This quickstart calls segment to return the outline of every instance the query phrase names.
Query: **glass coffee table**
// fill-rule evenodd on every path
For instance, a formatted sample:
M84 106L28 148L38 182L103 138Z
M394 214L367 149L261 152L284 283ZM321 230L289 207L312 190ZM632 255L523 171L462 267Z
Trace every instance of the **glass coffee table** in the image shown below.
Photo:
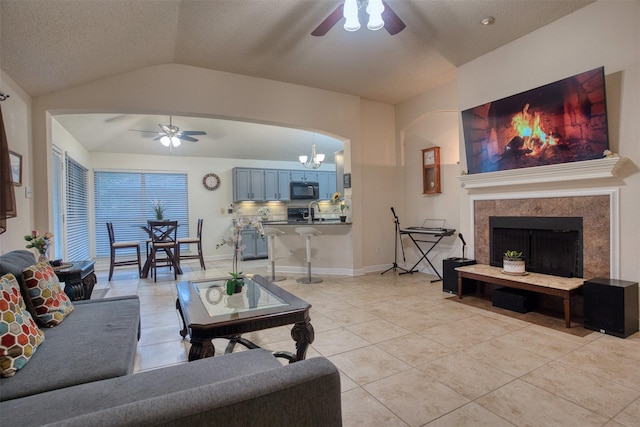
M260 275L244 276L244 285L241 292L230 296L226 294L225 278L200 280L178 283L176 307L180 314L184 328L179 332L183 338L189 335L191 346L188 361L214 356L215 349L212 340L216 338L224 338L230 340L224 353L231 353L238 342L248 348L259 348L255 343L241 337L244 333L293 324L291 335L296 344L296 354L284 351L274 352L274 356L287 358L290 363L305 359L307 349L314 339L314 330L310 322L309 312L311 305L270 282Z

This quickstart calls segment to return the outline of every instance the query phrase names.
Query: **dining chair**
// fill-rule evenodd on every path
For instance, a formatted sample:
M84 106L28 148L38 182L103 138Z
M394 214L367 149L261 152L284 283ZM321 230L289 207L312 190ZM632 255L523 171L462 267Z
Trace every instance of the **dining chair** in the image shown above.
M199 218L197 224L197 232L196 237L192 237L178 238L178 244L186 244L188 245L193 244L197 244L197 253L193 253L187 254L181 251L180 256L180 260L189 259L198 259L200 263L202 271L206 269L203 257L202 246L202 233L203 219Z
M138 241L116 241L112 222L107 222L106 224L108 232L110 244L110 265L108 281L111 281L113 275L114 267L136 265L138 266L138 275L140 278L141 270L141 265L140 246ZM124 250L127 249L136 249L136 259L129 259L116 261L116 252L119 250Z
M155 221L150 220L148 223L148 228L150 232L151 241L149 257L151 257L150 270L154 278L154 282L157 282L157 267L167 267L174 270L174 280L177 280L177 273L179 269L179 262L180 252L177 240L177 235L178 221Z

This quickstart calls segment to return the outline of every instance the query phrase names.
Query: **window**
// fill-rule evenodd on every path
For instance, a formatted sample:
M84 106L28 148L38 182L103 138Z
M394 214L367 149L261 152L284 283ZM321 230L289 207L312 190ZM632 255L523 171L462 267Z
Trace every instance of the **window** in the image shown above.
M64 170L63 153L58 147L54 146L52 148L52 193L53 215L53 248L54 252L52 255L56 258L69 259L65 256L64 233L64 226L63 222L64 214L64 197L63 193L64 187Z
M67 259L72 260L86 260L90 258L89 249L89 225L88 204L87 199L88 194L87 169L67 155L65 163L66 167L66 251Z
M107 257L110 253L108 233L106 227L106 222L112 222L117 241L144 241L149 237L141 227L146 225L147 220L155 219L152 203L155 200L161 201L165 209L164 214L165 219L177 220L180 225L178 229L178 237L187 237L189 229L188 224L188 185L186 173L152 173L130 172L96 171L94 175L95 201L95 215L96 257Z

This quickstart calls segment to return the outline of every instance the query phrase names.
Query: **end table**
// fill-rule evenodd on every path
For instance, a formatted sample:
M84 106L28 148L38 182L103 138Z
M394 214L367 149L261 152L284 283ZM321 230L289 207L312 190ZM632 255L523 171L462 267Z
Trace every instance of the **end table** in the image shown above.
M60 267L54 267L54 271L60 281L65 283L64 291L72 301L82 300L86 300L90 299L94 287L97 282L97 278L94 269L95 261L75 261L65 264Z

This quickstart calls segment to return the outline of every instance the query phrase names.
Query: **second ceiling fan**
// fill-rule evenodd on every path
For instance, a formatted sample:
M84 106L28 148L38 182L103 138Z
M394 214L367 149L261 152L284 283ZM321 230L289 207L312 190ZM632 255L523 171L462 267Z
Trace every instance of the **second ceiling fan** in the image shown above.
M202 131L192 131L186 130L182 131L179 127L172 124L172 116L170 116L170 121L169 125L159 124L158 125L162 131L155 131L139 130L131 129L134 131L146 133L153 133L157 135L154 140L159 140L165 146L170 148L177 147L181 144L181 141L196 142L199 140L192 136L202 135L206 135L206 132Z
M360 27L358 16L359 10L364 7L369 16L369 21L368 28L374 30L384 27L390 35L396 35L407 26L389 6L385 0L345 0L317 27L310 34L314 36L323 36L344 17L346 21L344 27L347 31L357 31Z

